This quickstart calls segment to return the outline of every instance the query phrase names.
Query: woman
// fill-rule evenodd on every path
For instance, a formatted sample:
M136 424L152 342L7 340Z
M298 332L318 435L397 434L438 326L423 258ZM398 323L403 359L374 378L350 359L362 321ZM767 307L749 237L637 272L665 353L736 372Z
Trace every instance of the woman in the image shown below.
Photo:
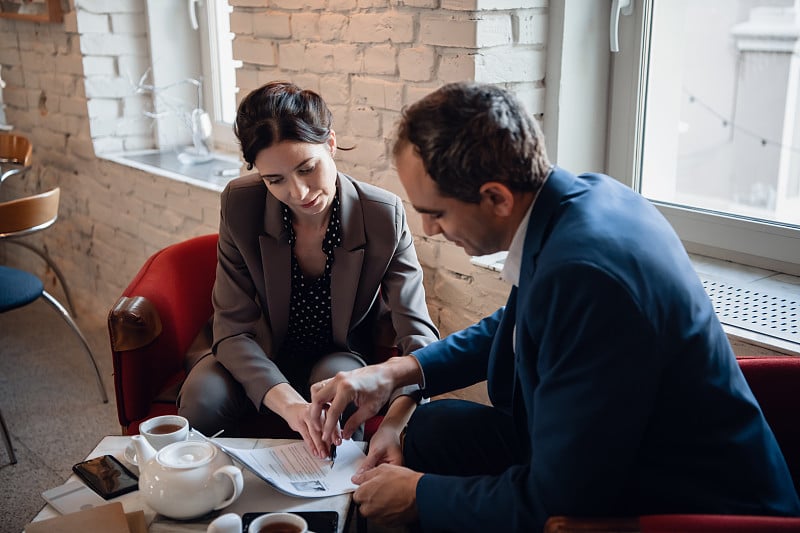
M427 312L420 268L399 197L337 172L334 158L337 148L331 113L319 95L286 82L272 82L250 93L240 104L234 128L249 170L255 167L258 173L234 179L222 192L217 275L213 293L213 355L200 360L191 370L180 392L179 412L206 435L224 429L227 436L239 435L242 422L259 412L267 425L272 412L282 418L290 429L300 434L316 456L326 456L322 442L314 443L308 429L308 385L375 361L377 330L380 317L390 317L395 334L389 341L407 354L437 339L438 333ZM395 439L416 405L413 388L394 393L377 439Z

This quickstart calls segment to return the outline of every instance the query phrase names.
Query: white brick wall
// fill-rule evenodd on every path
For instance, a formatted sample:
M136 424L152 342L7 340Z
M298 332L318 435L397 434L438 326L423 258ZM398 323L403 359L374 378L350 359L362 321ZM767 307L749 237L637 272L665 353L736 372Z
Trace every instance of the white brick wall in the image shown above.
M151 104L148 95L134 94L133 85L150 64L142 0L72 0L63 25L44 25L0 19L0 62L8 86L4 92L9 121L34 141L34 168L26 181L4 185L4 194L19 194L61 185L62 203L59 222L41 237L69 280L80 311L101 319L147 257L164 245L196 235L217 231L219 194L96 158L95 153L153 147L150 125L141 115ZM231 19L234 57L244 63L236 75L240 98L259 85L274 79L288 79L320 92L332 108L339 144L357 148L336 154L340 170L405 196L390 162L391 137L402 108L446 82L471 79L501 83L518 93L532 113L543 113L546 0L258 0L228 0L234 8ZM504 303L508 290L495 273L472 266L463 251L439 237L429 238L423 234L419 218L408 205L408 217L425 273L430 311L444 333L464 327Z
M282 1L261 2L235 0L232 21L250 17L253 29L248 31L244 22L236 22L238 41L248 40L251 60L235 53L244 63L237 75L241 96L271 79L287 79L320 92L332 108L340 144L357 147L353 150L336 154L341 170L405 196L390 163L390 138L402 107L418 99L445 82L469 79L498 82L518 93L528 109L540 115L543 110L544 50L547 0L384 0L329 0L324 8L322 2ZM417 216L409 206L409 218L426 275L429 305L445 333L461 327L503 304L509 288L497 280L497 274L472 266L462 250L437 238L425 238ZM277 49L275 68L265 69L263 63L269 49ZM451 311L439 313L444 306Z

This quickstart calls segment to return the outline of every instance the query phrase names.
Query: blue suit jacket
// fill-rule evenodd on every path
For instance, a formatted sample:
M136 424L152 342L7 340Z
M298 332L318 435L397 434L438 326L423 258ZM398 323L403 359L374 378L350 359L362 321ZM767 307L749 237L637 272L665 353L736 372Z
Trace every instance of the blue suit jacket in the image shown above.
M416 352L425 376L426 394L430 396L488 379L489 397L496 408L511 414L528 460L496 476L455 477L425 474L417 486L417 503L423 529L462 531L535 531L552 515L632 515L650 513L800 514L800 505L782 454L741 372L711 304L675 232L646 199L605 175L591 174L576 176L556 167L533 206L526 237L519 286L512 289L506 306L477 324Z

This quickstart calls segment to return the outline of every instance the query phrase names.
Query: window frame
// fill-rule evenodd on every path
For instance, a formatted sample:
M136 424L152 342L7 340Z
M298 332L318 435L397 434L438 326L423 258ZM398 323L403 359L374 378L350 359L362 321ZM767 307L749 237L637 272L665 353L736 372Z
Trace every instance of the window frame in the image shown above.
M154 114L157 126L156 146L163 151L177 147L192 145L191 131L181 124L187 118L175 116L164 103L164 99L191 105L198 99L196 86L185 81L190 78L202 81L200 106L211 116L213 148L237 154L238 146L230 124L222 121L217 88L222 84L218 66L210 60L210 53L216 49L215 43L209 38L211 31L217 32L216 12L213 8L218 0L209 0L189 2L185 0L146 0L146 12L151 60L150 76L153 86L159 87L161 99L153 97ZM198 28L193 28L189 9L194 9ZM164 43L169 43L169 53L161 53L164 49Z
M220 38L219 33L224 29L219 20L220 12L219 0L206 0L195 4L198 10L199 35L201 46L201 60L203 76L204 107L210 115L212 122L212 136L215 147L230 152L238 152L238 142L233 132L232 121L226 123L223 108L223 98L220 94L225 90L224 86L226 81L221 71L219 62L210 59L219 57L220 52L216 41ZM232 9L226 0L222 0L228 12L230 17ZM234 94L238 92L234 73L234 79L228 81L233 84ZM231 56L235 68L241 65L241 61L233 60ZM234 34L230 34L231 40Z
M575 172L602 171L639 191L638 174L642 153L643 98L647 90L645 75L649 56L649 25L652 15L652 0L634 0L633 15L620 17L619 26L619 52L610 53L608 37L611 2L595 2L589 10L581 0L565 0L551 4L548 46L548 78L544 129L551 158L561 166ZM800 231L782 224L773 224L652 201L675 229L688 252L747 265L800 276ZM577 95L570 87L592 94L592 102L604 102L587 114L586 95ZM598 68L585 68L593 62L608 66L607 73ZM586 40L603 45L586 46Z

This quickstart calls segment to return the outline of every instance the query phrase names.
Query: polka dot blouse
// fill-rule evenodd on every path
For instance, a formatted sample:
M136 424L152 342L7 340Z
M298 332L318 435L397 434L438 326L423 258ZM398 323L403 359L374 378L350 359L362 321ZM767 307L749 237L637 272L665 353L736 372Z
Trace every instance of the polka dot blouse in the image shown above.
M333 344L331 317L331 273L334 260L334 248L341 246L341 235L339 195L337 191L332 204L330 218L322 245L322 249L326 256L324 272L318 279L305 279L294 252L296 238L291 221L291 214L288 206L282 203L284 228L287 230L292 251L291 260L291 292L289 322L287 336L283 345L282 356L299 356L303 357L321 355L328 352Z

